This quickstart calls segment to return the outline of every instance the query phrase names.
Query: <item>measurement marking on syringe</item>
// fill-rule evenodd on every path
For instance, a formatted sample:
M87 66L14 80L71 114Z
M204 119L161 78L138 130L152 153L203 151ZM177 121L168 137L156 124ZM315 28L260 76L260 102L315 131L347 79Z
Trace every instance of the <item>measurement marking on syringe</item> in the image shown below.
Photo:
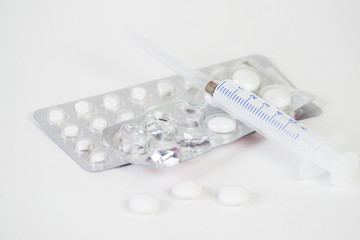
M275 114L270 118L269 123L275 116L279 115L277 113ZM274 120L273 119L273 121L274 121Z
M231 94L230 98L241 88L239 87Z
M261 107L256 105L261 105L261 103L255 101L253 104L252 100L258 98L252 94L246 98L240 97L237 93L241 88L237 87L237 89L232 90L227 88L221 84L217 91L219 92L231 101L238 105L242 108L258 118L259 119L264 121L271 126L279 130L283 134L288 137L292 139L297 139L300 135L292 132L294 131L289 131L288 127L290 123L297 123L297 121L291 120L287 121L282 118L277 120L276 117L283 114L282 112L278 111L275 114L269 115L265 109L265 108L270 106L268 103L264 102Z
M257 110L256 114L264 107L262 106Z
M284 125L284 126L281 130L281 131L285 131L283 130L290 124L290 120L288 123Z

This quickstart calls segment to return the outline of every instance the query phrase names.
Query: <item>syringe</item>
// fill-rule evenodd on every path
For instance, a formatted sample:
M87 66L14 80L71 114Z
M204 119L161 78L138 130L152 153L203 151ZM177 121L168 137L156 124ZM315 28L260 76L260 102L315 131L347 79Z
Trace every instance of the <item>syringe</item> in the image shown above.
M248 126L252 128L270 140L277 142L303 156L305 159L300 170L300 176L306 178L314 176L324 171L330 172L333 184L337 186L346 186L358 177L360 165L358 154L351 152L341 153L335 148L326 143L326 140L305 126L273 106L261 98L237 85L234 81L225 80L218 84L208 76L199 71L192 69L171 56L155 45L136 34L128 30L123 29L122 34L132 42L143 49L151 55L156 58L190 82L195 87L209 94L212 98L212 102L218 107L222 109Z

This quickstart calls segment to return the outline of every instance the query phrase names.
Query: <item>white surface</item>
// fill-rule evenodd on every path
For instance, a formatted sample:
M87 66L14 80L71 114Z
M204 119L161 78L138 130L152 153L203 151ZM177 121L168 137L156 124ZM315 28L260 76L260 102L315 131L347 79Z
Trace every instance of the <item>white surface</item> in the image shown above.
M149 194L138 194L132 197L131 197L128 203L129 207L129 209L135 213L143 214L147 214L154 213L159 210L160 204L159 200L155 197Z
M193 199L199 197L202 191L202 186L197 182L193 180L184 180L177 183L172 186L171 191L173 196L179 199L188 200Z
M240 186L234 185L230 185L232 186L228 186L224 187L219 191L218 196L220 202L225 205L232 206L239 206L245 204L249 200L250 196L249 192L247 190Z
M135 29L192 67L200 67L256 53L267 56L297 87L317 95L316 103L324 109L321 116L303 121L306 125L322 134L326 134L335 128L344 133L347 140L342 150L359 152L359 98L360 14L360 3L356 1L216 1L78 1L0 1L0 124L5 127L0 136L0 239L241 239L328 239L358 240L360 236L360 180L348 189L333 189L328 175L314 181L300 182L296 177L296 157L256 133L199 158L169 169L153 169L131 166L98 173L86 173L46 136L40 131L31 116L36 109L99 94L172 74L168 69L121 39L117 31L118 26L125 25ZM218 204L216 194L223 185L240 184L253 193L254 199L249 206L233 209ZM198 200L184 203L173 202L168 189L175 183L184 178L197 180L207 187L203 197ZM165 207L157 214L145 217L132 214L127 208L127 199L141 192L148 192L157 196Z

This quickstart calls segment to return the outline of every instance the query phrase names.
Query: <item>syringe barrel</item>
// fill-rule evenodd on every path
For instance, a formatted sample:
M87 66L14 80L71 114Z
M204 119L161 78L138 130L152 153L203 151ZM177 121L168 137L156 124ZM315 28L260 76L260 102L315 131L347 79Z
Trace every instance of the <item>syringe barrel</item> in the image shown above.
M274 107L273 107L267 102L254 94L245 90L232 81L225 80L217 86L213 94L213 99L214 103L230 114L238 119L248 126L252 128L270 140L277 142L298 153L299 154L308 158L311 157L318 148L323 145L323 139L318 135L296 120Z

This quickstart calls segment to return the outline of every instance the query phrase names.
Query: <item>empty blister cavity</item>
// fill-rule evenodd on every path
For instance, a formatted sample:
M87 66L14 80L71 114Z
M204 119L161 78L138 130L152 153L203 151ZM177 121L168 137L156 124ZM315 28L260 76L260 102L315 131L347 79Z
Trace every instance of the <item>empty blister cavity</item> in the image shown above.
M169 167L177 165L180 163L180 146L176 144L175 145L169 144L167 145L163 145L153 149L154 150L150 152L149 156L146 161L146 165L156 167Z
M88 138L79 138L74 144L74 148L76 152L81 153L88 153L94 149L95 147L94 141L92 139Z
M77 116L83 117L87 117L93 114L94 110L94 107L92 103L87 101L82 100L77 102L76 102L74 106L74 111Z
M96 167L104 167L107 163L108 165L109 160L108 155L106 152L102 151L93 151L95 152L91 152L88 157L88 162L91 166Z
M157 91L160 96L173 96L175 92L175 87L173 83L168 81L160 81L157 85Z
M105 109L112 111L117 111L120 107L122 104L122 102L119 96L115 94L108 94L104 96L102 100L102 104Z
M73 124L69 123L71 124L66 124L63 126L62 127L60 131L60 134L62 138L71 140L77 138L80 134L80 128L75 124Z
M177 124L175 120L171 117L158 111L148 113L145 117L145 120L143 124L143 127L147 133L148 133L155 139L161 141L173 141L178 133Z
M124 110L119 110L116 114L115 119L117 123L122 122L133 119L134 117L135 119L135 114L132 110L126 109L122 109Z
M147 90L141 87L135 87L130 90L130 99L136 102L143 102L148 99L148 95Z
M118 148L121 154L130 155L134 155L136 156L145 154L149 146L149 136L143 131L139 125L132 124L129 124L122 126L118 132L115 137L115 141L117 142L118 146Z
M49 123L55 125L61 125L66 121L67 117L67 116L64 110L60 108L54 107L56 108L51 108L47 111L46 118Z
M178 120L180 125L184 127L193 128L197 128L202 123L204 116L204 114L202 110L201 111L201 106L196 105L182 99L180 99L174 103L173 109L174 115Z

